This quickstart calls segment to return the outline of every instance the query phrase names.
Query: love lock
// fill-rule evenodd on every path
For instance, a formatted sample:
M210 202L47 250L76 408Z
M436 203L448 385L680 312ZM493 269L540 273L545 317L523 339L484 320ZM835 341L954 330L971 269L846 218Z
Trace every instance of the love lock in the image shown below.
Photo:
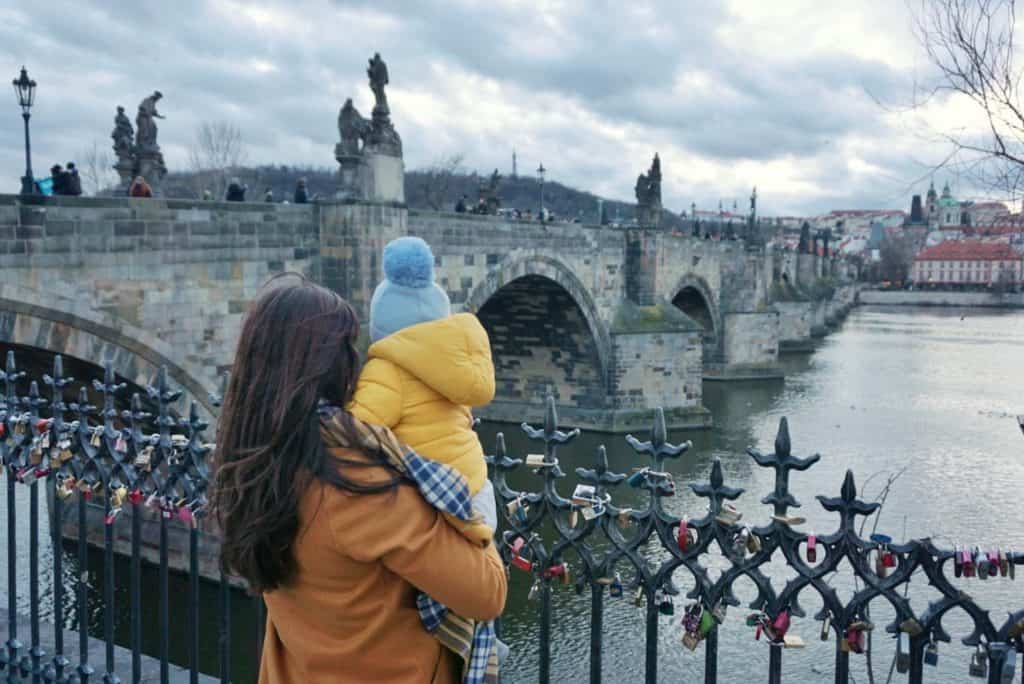
M989 576L990 572L990 567L988 561L987 555L980 551L979 549L975 548L975 557L974 562L977 573L977 577L982 580L986 580Z
M688 518L684 515L680 521L677 533L677 543L679 550L685 552L689 544L689 533Z
M847 650L857 654L861 654L865 652L866 644L866 632L874 628L872 624L862 621L855 621L848 626L844 636L844 640Z
M976 651L972 655L969 667L969 675L974 677L983 678L987 676L987 655L981 644L978 644Z
M609 585L609 595L612 597L621 597L623 594L623 587L620 575L616 572Z
M751 535L749 528L745 526L735 534L732 541L732 554L735 559L741 562L745 559Z
M887 547L893 542L890 536L876 533L870 536L870 540L874 542L878 545L875 567L876 574L881 578L886 578L888 569L896 566L894 554Z
M506 507L509 517L521 525L527 523L528 519L529 507L525 499L524 495L520 495L507 504Z
M931 639L925 648L923 660L924 664L935 667L938 661L938 654L937 645L933 639Z
M910 655L910 636L905 632L901 632L897 638L897 647L896 670L900 673L905 673L909 672L911 660Z
M731 504L727 502L723 502L719 512L715 517L716 521L725 526L731 526L737 523L742 518L742 514Z
M975 568L974 555L967 549L962 549L961 554L962 575L966 578L970 578L975 576Z
M511 543L511 555L510 562L516 568L525 572L532 572L533 566L532 561L524 557L522 553L526 548L526 542L522 537L518 537Z
M817 551L816 546L817 542L816 535L812 532L807 536L806 543L806 559L809 564L816 562L817 556Z
M655 595L655 600L658 605L659 612L664 615L670 616L674 615L674 604L671 596L659 590Z
M548 567L544 572L544 576L548 579L558 578L564 586L570 584L570 573L569 566L564 562Z

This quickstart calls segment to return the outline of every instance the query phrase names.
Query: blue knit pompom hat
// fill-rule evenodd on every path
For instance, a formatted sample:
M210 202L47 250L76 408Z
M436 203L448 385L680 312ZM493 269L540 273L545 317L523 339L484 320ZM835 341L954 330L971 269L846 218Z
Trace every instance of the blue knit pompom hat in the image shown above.
M428 244L419 237L403 237L392 241L385 246L383 257L383 268L385 280L378 285L372 297L370 308L370 340L374 342L412 325L444 318L450 316L450 302L448 296L434 281L434 257Z

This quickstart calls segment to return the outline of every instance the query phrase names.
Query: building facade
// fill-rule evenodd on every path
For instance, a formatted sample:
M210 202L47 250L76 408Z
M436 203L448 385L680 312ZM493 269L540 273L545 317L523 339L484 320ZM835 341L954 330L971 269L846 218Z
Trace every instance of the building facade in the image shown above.
M984 242L979 240L946 241L924 249L915 257L912 272L912 280L920 287L946 287L968 289L988 289L997 285L1015 288L1020 287L1022 275L1022 256L1008 244L999 242Z

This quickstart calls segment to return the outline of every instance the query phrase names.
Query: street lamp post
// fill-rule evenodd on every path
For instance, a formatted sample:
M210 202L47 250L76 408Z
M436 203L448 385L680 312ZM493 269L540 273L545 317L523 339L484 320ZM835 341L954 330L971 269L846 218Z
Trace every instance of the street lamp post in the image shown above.
M544 222L544 182L546 169L544 167L542 163L538 166L537 172L539 181L540 195L540 206L539 217L541 222Z
M36 82L30 79L23 65L19 78L13 80L13 84L18 100L19 105L22 109L22 114L24 122L25 140L26 170L25 175L22 179L21 195L28 195L35 194L35 186L31 166L31 157L29 127L30 110L34 102Z

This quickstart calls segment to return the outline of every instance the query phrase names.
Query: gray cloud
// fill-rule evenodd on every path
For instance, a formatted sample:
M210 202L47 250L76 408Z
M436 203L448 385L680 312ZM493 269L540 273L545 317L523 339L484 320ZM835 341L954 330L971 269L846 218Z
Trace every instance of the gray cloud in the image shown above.
M744 45L722 43L718 30L733 19L722 6L691 0L622 3L606 1L549 7L542 3L439 1L389 3L333 0L136 2L131 9L97 0L53 0L45 13L24 9L0 9L0 60L13 76L23 61L40 84L32 126L37 176L53 163L63 163L95 141L106 148L116 103L130 110L155 87L164 93L160 139L170 166L183 166L196 126L205 119L228 119L241 127L252 161L331 166L337 111L347 95L366 113L371 101L365 82L366 58L377 49L387 58L392 78L392 106L410 167L422 166L445 154L462 153L471 168L508 168L513 146L520 152L521 170L543 161L558 181L628 200L636 174L660 148L668 179L677 171L682 182L664 187L665 202L676 208L717 205L718 198L744 197L758 180L755 163L790 169L796 188L761 193L765 211L812 213L838 206L893 205L901 181L920 174L904 143L870 147L868 162L885 167L885 174L853 173L847 166L850 139L885 140L900 137L871 97L894 100L909 86L909 75L876 60L825 49L805 57L752 60ZM5 189L16 189L22 166L20 120L12 102L0 120L0 166ZM696 89L687 79L697 71L705 86ZM718 171L698 177L695 169L702 165ZM798 188L815 184L813 194Z

